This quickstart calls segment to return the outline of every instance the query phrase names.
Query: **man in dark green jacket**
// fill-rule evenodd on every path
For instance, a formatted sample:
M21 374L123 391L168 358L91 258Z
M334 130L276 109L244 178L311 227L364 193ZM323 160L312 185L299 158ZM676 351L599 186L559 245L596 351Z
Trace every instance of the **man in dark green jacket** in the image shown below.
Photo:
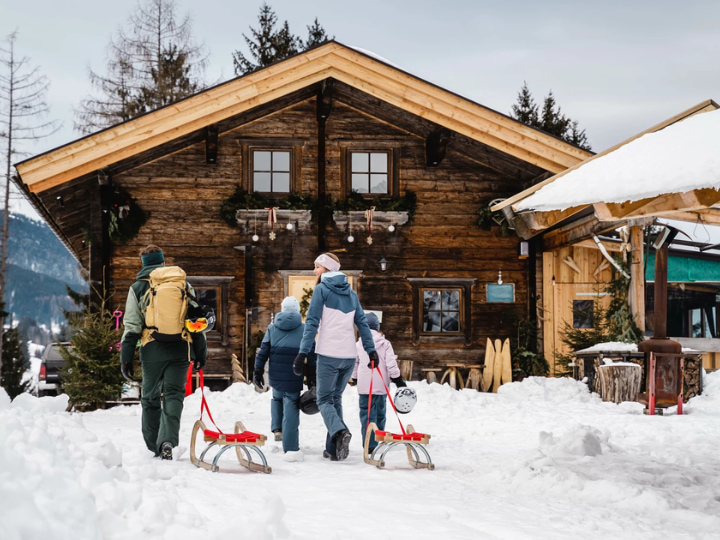
M147 448L163 459L172 459L172 448L178 446L180 421L183 407L185 383L190 360L194 361L194 370L202 369L207 359L207 345L205 335L201 333L192 333L192 343L184 340L165 342L153 340L147 341L140 348L140 359L142 370L142 431ZM163 251L155 245L150 245L140 252L142 267L128 293L124 318L124 332L121 345L121 367L123 374L128 380L132 380L133 356L144 329L147 333L143 311L148 302L143 299L150 285L147 277L155 269L165 265ZM191 301L194 296L192 287L187 283Z

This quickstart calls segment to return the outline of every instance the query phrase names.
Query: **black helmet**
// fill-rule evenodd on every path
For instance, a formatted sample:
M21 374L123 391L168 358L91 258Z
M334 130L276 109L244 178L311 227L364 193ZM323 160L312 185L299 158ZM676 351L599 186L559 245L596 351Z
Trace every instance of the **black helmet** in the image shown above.
M213 329L216 321L216 317L212 307L204 305L199 305L195 306L189 305L185 325L188 331L192 333L208 332Z
M316 391L314 387L301 394L299 401L299 409L304 413L310 415L317 414L319 410L316 399Z

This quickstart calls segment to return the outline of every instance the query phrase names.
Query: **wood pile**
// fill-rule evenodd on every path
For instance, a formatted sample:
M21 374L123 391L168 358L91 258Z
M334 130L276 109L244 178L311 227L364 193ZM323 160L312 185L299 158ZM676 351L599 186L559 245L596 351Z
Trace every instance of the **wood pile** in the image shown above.
M690 399L702 393L702 356L692 357L686 355L685 360L684 385L683 390L683 401L686 402Z

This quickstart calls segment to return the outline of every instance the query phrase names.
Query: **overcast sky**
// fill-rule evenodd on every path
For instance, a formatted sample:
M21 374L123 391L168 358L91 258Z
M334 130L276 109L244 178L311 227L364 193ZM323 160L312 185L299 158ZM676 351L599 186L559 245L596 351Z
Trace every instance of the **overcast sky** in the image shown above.
M270 2L280 21L287 20L293 33L306 37L306 28L316 16L329 34L342 43L371 51L417 76L507 115L524 80L539 102L551 89L564 113L580 123L596 153L708 98L720 100L720 1L574 1L398 0L328 1L275 0ZM88 67L104 73L105 48L111 36L135 8L136 0L0 0L0 37L18 29L17 51L32 58L52 82L48 97L53 117L63 121L63 128L51 138L27 149L33 154L70 142L80 136L72 128L72 109L89 90ZM239 48L246 52L243 33L249 34L249 25L256 26L260 0L177 0L180 15L190 11L195 37L209 48L208 82L233 78L231 52Z

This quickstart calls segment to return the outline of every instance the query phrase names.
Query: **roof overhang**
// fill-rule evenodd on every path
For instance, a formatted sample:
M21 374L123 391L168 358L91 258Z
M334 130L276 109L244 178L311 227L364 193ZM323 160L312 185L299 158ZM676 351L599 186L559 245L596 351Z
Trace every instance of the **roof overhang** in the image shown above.
M341 81L383 101L553 173L560 172L581 162L590 156L588 152L434 85L359 51L332 41L288 59L214 87L178 102L17 164L16 168L23 184L33 193L39 193L187 135L207 126L247 111L329 78Z
M577 170L575 181L582 181L583 167L610 154L647 134L656 132L696 115L717 110L720 106L712 100L707 100L634 136L513 196L492 207L491 211L501 211L510 219L523 224L518 229L523 231L525 239L560 225L566 227L582 216L587 222L587 211L591 208L594 213L595 230L605 229L604 224L610 223L619 226L628 221L639 222L646 219L660 216L680 220L720 224L720 189L707 187L680 192L667 193L620 202L607 202L600 200L569 207L546 205L539 209L527 209L531 197L570 173Z

